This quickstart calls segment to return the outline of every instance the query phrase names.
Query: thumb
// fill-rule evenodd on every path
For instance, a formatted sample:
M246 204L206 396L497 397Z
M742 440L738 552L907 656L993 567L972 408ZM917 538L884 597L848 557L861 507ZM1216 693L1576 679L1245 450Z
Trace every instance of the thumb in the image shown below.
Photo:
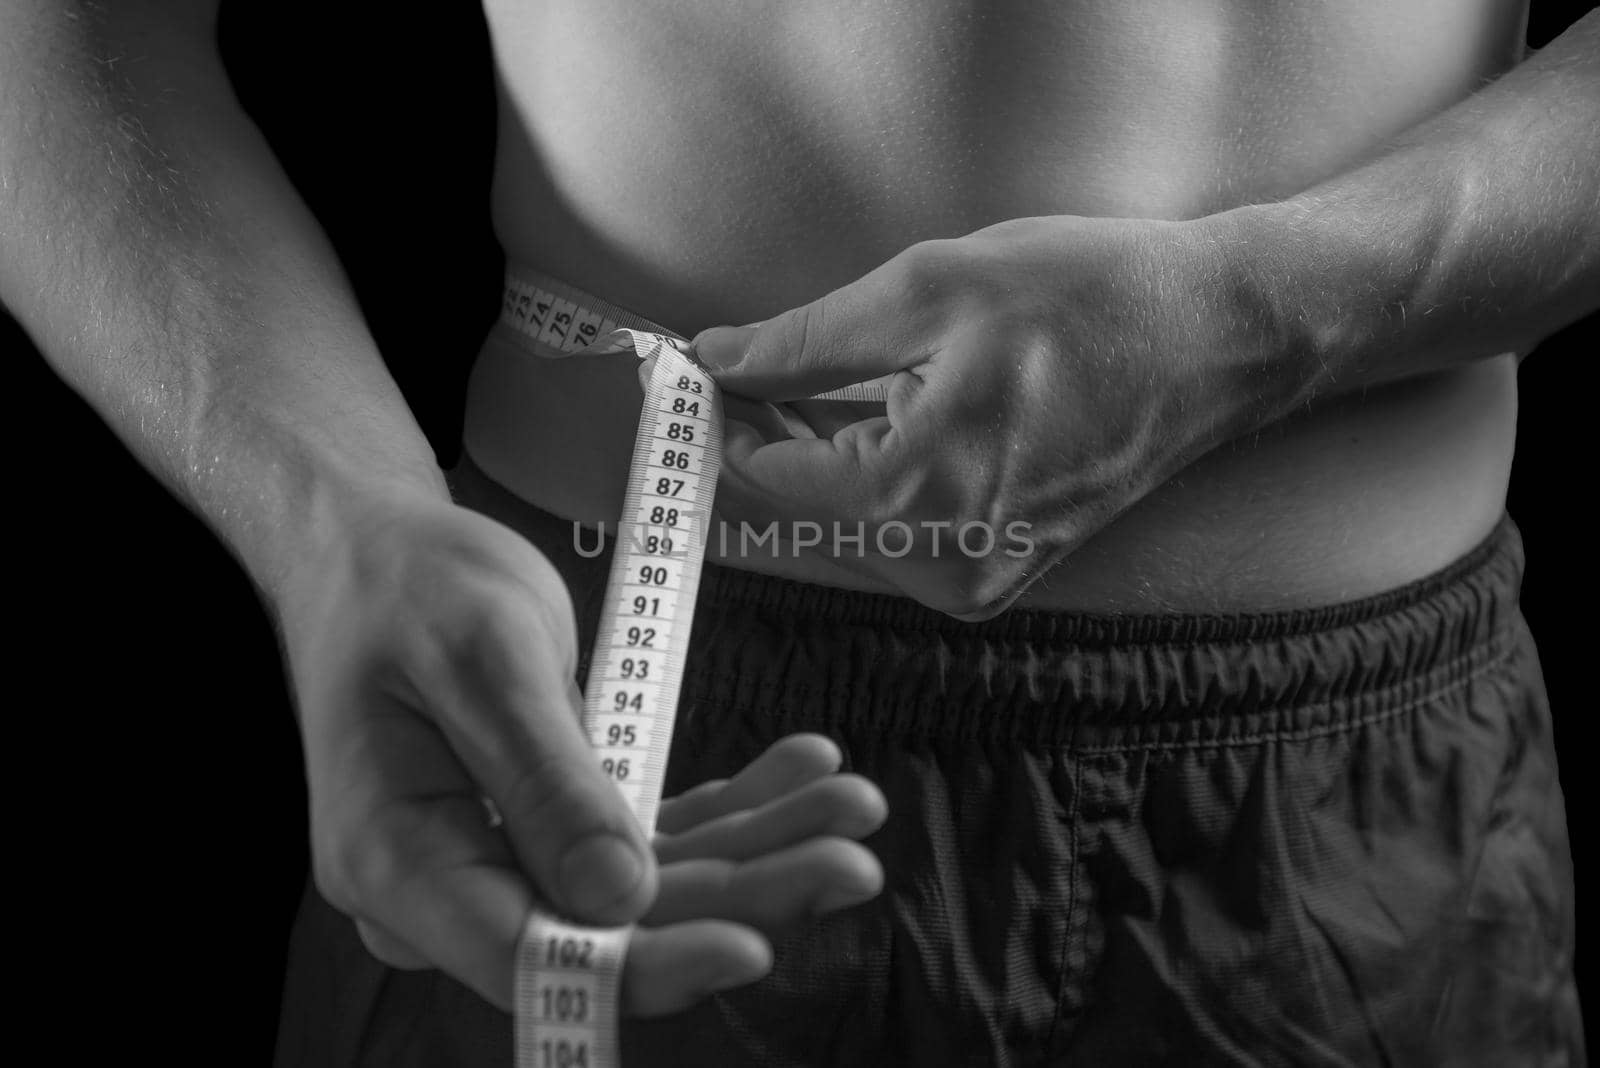
M922 362L922 354L908 346L894 343L894 332L880 320L876 302L870 301L858 282L758 324L736 327L713 327L698 334L692 344L692 351L725 389L750 398L771 401L799 400L883 376Z
M443 705L455 713L437 716L453 749L497 807L509 847L547 902L579 922L617 924L638 919L654 900L657 876L653 854L635 817L602 767L580 724L581 695L556 642L537 619L524 619L515 607L479 631Z
M607 775L572 714L582 703L574 683L559 715L533 739L538 749L526 754L501 812L513 849L554 904L575 919L601 925L636 921L654 901L657 877L653 854L632 812Z

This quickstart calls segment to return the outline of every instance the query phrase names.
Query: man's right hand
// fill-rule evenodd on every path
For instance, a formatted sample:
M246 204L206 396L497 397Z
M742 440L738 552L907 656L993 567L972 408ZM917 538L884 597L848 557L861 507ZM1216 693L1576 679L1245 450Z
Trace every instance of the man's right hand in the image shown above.
M280 605L285 646L299 709L309 786L314 877L323 896L354 919L368 949L391 966L443 968L503 1009L511 1007L514 948L536 896L573 920L601 925L648 919L665 925L636 931L629 951L624 1000L637 1013L675 1011L712 992L755 980L770 968L771 952L762 931L870 897L882 883L876 859L854 840L882 822L882 798L866 780L831 775L831 806L783 804L783 793L812 790L839 762L823 740L790 744L763 757L762 789L722 791L724 800L685 825L712 819L742 832L698 832L661 871L631 812L600 768L580 726L576 631L569 595L556 569L524 539L495 522L417 489L335 503L337 533L313 559L304 560ZM482 798L492 799L505 824L491 829ZM707 875L738 894L703 893Z

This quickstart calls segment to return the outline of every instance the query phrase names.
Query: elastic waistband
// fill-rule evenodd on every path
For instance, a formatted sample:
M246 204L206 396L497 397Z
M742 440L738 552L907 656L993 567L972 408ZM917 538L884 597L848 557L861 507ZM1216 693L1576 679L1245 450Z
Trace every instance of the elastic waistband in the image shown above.
M685 685L728 702L765 707L793 730L869 727L878 732L1005 736L1043 744L1187 744L1257 738L1265 731L1316 731L1398 711L1473 677L1506 651L1522 625L1517 605L1524 562L1520 533L1507 515L1478 547L1436 574L1377 596L1319 608L1254 614L1102 614L1014 609L986 622L965 623L901 597L814 585L711 564L704 571ZM572 524L535 508L492 481L465 457L453 476L461 503L496 517L529 537L561 570L573 592L586 649L594 632L611 552L586 557L577 551Z
M1521 623L1517 605L1523 562L1520 534L1507 516L1478 548L1439 573L1376 597L1314 609L1238 615L1109 615L1013 610L985 623L963 623L903 598L807 585L724 568L707 568L701 598L704 627L697 625L698 677L738 701L761 699L793 712L787 729L869 728L885 735L1001 736L1047 746L1071 743L1079 750L1253 743L1268 737L1330 732L1398 713L1473 678L1504 655ZM818 658L802 667L752 666L740 651L773 620L795 636L779 646L795 656Z

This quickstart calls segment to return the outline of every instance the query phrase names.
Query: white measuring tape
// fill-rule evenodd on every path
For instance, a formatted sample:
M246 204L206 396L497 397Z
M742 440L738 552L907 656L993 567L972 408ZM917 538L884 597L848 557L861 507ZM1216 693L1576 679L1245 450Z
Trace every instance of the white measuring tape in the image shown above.
M655 358L638 425L622 513L584 696L582 724L605 770L650 838L655 828L721 460L722 416L718 387L682 339L645 320L556 281L513 269L507 276L500 322L531 343L524 346L544 358L633 351L642 359ZM515 959L515 1043L518 1068L616 1068L620 1063L618 1028L621 974L631 929L582 927L535 910L526 923ZM887 377L819 395L829 400L882 401L887 394Z

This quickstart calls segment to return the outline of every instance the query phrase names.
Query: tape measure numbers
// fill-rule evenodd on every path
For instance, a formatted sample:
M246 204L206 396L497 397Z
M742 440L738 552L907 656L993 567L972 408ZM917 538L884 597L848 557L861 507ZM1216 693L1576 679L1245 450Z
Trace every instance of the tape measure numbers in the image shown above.
M603 768L620 791L648 837L654 833L722 456L722 411L716 384L682 339L644 319L551 279L514 269L507 276L500 320L536 355L549 358L634 351L641 359L655 359L639 420L601 616L584 695L582 723ZM617 1068L620 982L631 927L583 927L537 911L529 917L516 953L515 1043L518 1068ZM881 401L887 394L886 378L819 395L827 399Z

